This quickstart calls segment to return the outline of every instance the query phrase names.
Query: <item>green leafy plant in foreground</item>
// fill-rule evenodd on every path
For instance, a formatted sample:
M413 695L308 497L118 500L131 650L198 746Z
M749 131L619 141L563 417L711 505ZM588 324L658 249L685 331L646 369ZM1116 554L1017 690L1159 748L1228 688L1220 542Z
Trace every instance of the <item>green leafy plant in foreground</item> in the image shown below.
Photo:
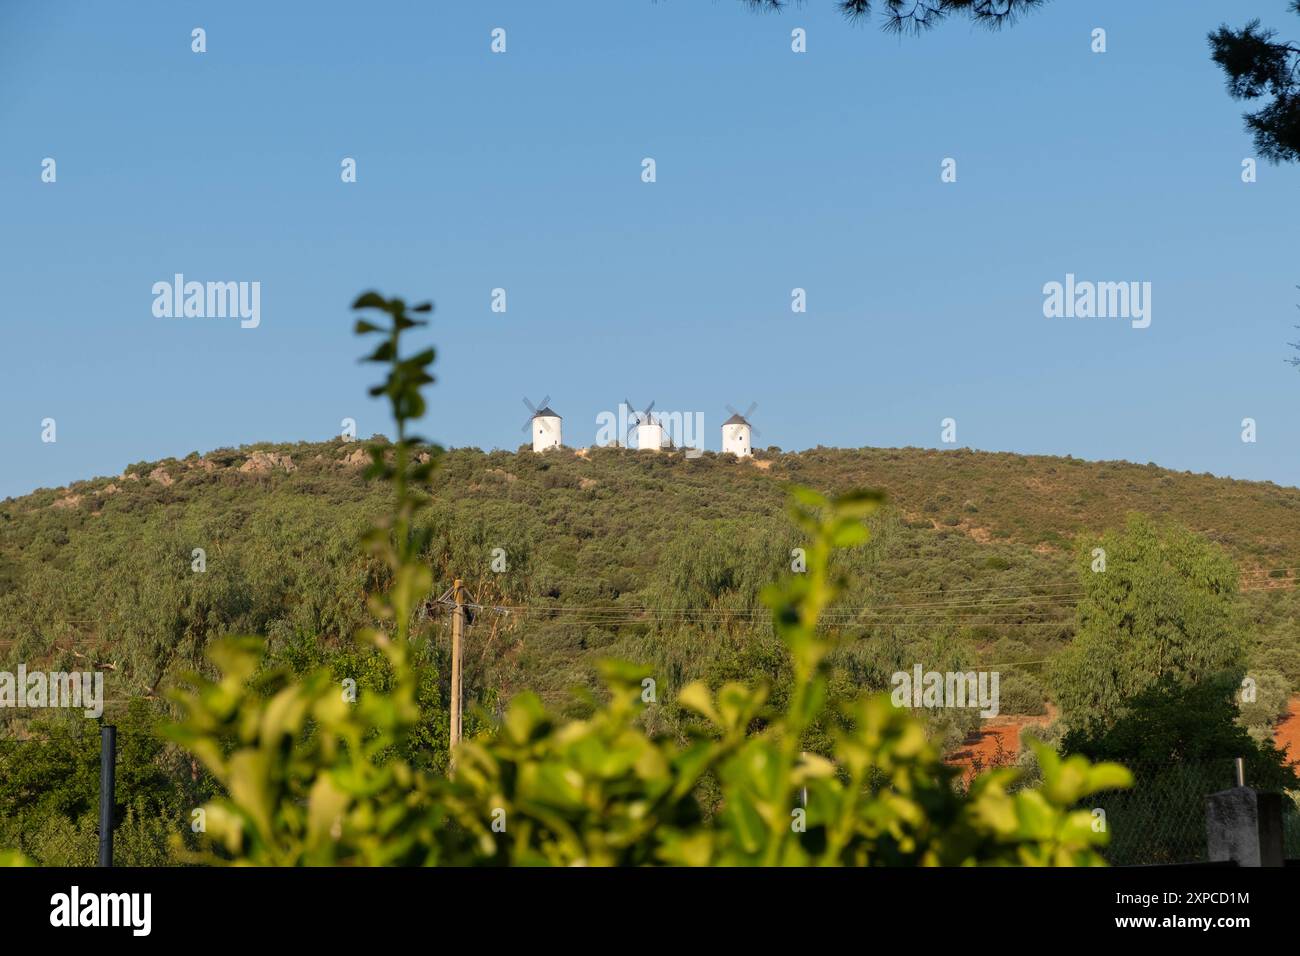
M174 696L183 716L165 732L203 761L227 792L205 806L205 862L238 864L767 865L1097 865L1107 834L1093 831L1091 813L1072 808L1090 794L1129 785L1127 770L1039 748L1042 786L1011 792L1020 771L1004 768L980 775L963 794L920 722L879 695L841 704L829 700L825 664L834 643L817 624L844 584L833 570L832 553L868 539L863 519L879 505L880 495L864 491L829 499L805 489L796 489L791 514L806 536L806 573L793 575L763 592L796 678L788 704L780 713L767 705L767 687L728 683L714 692L699 682L682 689L676 705L694 717L683 739L653 738L643 728L648 672L630 664L609 661L602 669L608 696L585 720L560 721L531 692L515 697L498 727L460 745L455 773L445 778L420 769L401 756L401 745L421 725L409 648L411 616L432 586L430 571L419 560L423 539L414 517L422 501L412 487L429 476L434 460L416 461L420 440L407 435L408 423L422 415L433 350L402 358L401 333L419 325L402 301L367 293L353 307L380 310L392 319L387 328L359 320L356 331L388 336L368 359L389 366L388 380L371 391L389 396L397 426L396 444L371 448L371 473L395 486L392 516L366 538L389 572L389 588L369 602L380 625L357 635L385 656L394 676L389 693L366 693L350 703L325 669L291 681L282 671L260 671L264 645L259 638L226 639L212 648L216 679L193 675ZM804 736L819 721L834 728L830 753L806 753ZM706 779L716 783L717 804L705 807L699 795Z

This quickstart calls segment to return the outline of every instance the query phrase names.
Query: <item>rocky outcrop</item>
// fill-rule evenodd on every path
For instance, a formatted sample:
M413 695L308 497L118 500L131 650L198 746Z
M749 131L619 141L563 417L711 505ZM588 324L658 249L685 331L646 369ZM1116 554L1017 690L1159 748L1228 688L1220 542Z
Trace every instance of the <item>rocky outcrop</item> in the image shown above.
M289 474L298 468L289 455L269 452L254 452L239 468L240 473L265 474L278 469Z

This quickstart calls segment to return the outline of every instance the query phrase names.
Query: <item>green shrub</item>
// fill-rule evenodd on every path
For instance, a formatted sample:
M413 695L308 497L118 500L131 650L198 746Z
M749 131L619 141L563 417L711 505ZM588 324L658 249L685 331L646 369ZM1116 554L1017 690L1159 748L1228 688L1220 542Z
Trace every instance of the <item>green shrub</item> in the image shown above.
M1000 681L1000 708L1002 713L1020 715L1040 715L1046 713L1044 688L1036 678L1022 670L1003 674Z

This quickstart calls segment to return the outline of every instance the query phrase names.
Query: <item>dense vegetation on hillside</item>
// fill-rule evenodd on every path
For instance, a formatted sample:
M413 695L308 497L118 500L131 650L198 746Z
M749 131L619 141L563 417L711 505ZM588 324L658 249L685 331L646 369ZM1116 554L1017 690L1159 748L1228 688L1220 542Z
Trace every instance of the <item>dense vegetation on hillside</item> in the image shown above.
M452 450L432 478L433 505L421 518L433 531L428 553L438 596L459 574L482 605L469 632L468 681L476 697L493 708L523 687L535 690L551 705L570 706L570 688L594 685L593 661L610 653L649 664L669 690L697 677L782 676L769 625L756 600L759 588L789 568L798 538L781 510L789 481L831 492L866 486L883 488L891 505L873 520L872 545L844 556L851 588L826 623L855 637L834 662L837 681L883 689L894 670L1000 665L1004 712L1039 713L1050 695L1044 663L1071 641L1087 549L1134 511L1187 527L1235 560L1241 588L1240 640L1269 687L1300 688L1295 542L1300 541L1300 490L1126 464L955 451L816 449L801 453L761 452L755 463L707 453L699 459L599 448L579 454ZM299 669L326 660L367 617L364 597L384 584L382 567L359 555L355 542L384 506L382 494L362 480L359 445L341 442L260 445L132 466L122 475L4 501L0 511L0 660L108 668L107 695L116 707L132 697L157 697L170 675L201 665L204 646L223 633L265 633L276 658ZM421 626L445 650L447 617L433 604ZM205 571L195 571L195 548L205 551Z

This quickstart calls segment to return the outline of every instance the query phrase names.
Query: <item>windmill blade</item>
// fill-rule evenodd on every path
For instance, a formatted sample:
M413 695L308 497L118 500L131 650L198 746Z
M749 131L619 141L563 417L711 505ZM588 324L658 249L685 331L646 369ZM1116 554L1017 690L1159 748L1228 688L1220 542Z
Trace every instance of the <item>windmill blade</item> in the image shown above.
M635 408L629 400L625 398L623 403L628 409L630 416L636 416L637 414Z
M751 417L758 406L758 402L751 402L747 409L743 414L729 404L724 404L724 406L731 415L740 417L749 426L752 438L757 438L761 436L761 431L752 424Z
M550 400L550 396L546 395L541 402L539 406L534 406L526 396L521 400L529 410L530 415L523 425L521 430L526 432L530 429L533 418L537 415L539 408L544 408L548 406Z
M654 420L651 416L651 412L656 402L652 400L645 410L644 413L647 422L651 424Z

